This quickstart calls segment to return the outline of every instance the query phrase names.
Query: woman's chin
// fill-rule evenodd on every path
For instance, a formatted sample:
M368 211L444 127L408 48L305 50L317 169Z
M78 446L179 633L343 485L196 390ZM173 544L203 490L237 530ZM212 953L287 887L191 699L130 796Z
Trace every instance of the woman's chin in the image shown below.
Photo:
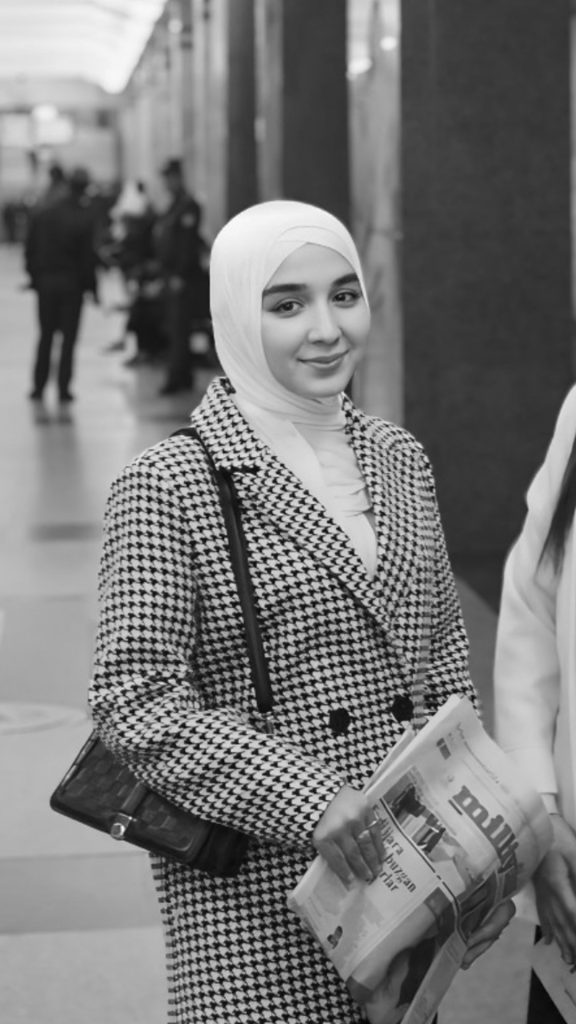
M345 390L351 380L352 374L348 368L346 371L342 371L329 375L324 378L306 382L299 394L303 397L320 400L336 396Z

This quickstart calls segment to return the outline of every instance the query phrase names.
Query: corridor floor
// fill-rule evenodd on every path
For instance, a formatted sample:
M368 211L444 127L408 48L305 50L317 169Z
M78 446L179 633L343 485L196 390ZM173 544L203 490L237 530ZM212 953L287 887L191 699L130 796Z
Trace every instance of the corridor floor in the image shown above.
M156 397L161 375L158 369L124 367L125 353L113 354L103 351L122 327L105 290L101 307L86 306L73 389L78 396L67 418L59 417L52 394L48 395L46 417L38 417L27 397L35 331L32 293L23 291L19 248L0 249L0 302L3 314L0 344L0 791L2 814L0 853L0 1007L7 1024L161 1024L165 1019L163 948L158 912L145 856L50 812L47 798L89 731L85 700L96 614L95 587L103 506L111 479L131 456L183 424L212 374L203 370L195 393L169 398ZM530 928L517 920L481 962L458 978L440 1013L441 1024L521 1024L526 998ZM489 687L495 614L462 582L460 589L472 643L472 669L490 717Z

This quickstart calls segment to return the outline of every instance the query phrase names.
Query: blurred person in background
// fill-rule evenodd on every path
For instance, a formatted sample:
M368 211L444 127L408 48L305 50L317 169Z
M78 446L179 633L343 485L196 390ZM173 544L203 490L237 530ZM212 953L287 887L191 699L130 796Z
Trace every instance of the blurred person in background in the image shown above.
M29 398L41 403L50 374L52 349L55 335L60 333L61 339L57 381L59 400L62 405L74 400L70 388L73 372L73 357L79 329L84 296L87 292L97 301L96 263L93 214L86 194L90 179L85 168L77 168L70 174L66 191L49 203L40 202L32 212L25 241L25 267L31 287L37 294L37 308L40 333L34 362L32 390Z
M55 162L50 165L48 169L48 183L46 188L40 195L37 202L37 206L44 205L49 205L59 200L68 194L68 186L65 172L63 168L60 164Z
M116 202L110 210L110 258L122 271L126 279L130 279L134 267L141 263L144 255L148 255L148 239L154 218L154 209L146 193L146 189L143 181L126 181Z
M3 204L2 209L2 217L4 232L4 238L10 244L15 244L18 240L18 215L17 204L15 200L10 199Z
M166 378L160 393L166 395L189 389L193 387L192 356L190 350L190 337L195 311L195 298L206 280L202 262L207 247L200 233L201 207L188 191L185 184L181 160L172 157L160 169L169 198L168 207L158 216L154 230L154 247L164 288L164 314L168 348Z
M126 333L134 336L136 343L136 352L126 360L125 365L131 367L154 361L162 354L166 346L163 325L163 295L164 287L158 263L155 257L153 233L157 215L142 181L131 182L131 191L126 195L122 217L122 239L119 246L118 263L125 280L129 298L129 312L126 324Z
M164 346L161 328L161 301L162 283L159 279L159 271L153 248L153 231L156 215L143 182L129 180L124 185L116 202L110 211L108 236L105 245L104 259L107 270L112 274L120 275L121 298L115 304L115 310L126 312L121 337L109 344L106 351L111 352L120 351L126 348L128 335L133 334L136 340L137 350L124 364L130 366L136 366L154 359Z

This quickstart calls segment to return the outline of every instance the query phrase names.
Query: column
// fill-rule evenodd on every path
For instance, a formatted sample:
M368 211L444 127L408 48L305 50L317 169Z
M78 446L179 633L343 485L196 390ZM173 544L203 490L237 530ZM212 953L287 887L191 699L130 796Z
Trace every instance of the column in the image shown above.
M450 550L456 562L500 558L521 525L525 489L543 454L560 404L574 376L571 358L569 0L484 0L480 4L455 0L404 0L402 7L402 174L404 374L405 423L424 443L433 461Z
M349 222L348 122L348 102L346 72L346 0L257 0L257 59L258 163L260 198L265 199L280 195L324 206L345 221Z
M228 92L227 115L228 126L227 153L227 180L226 203L228 218L257 201L255 118L255 33L254 0L229 0L228 27Z
M182 129L182 156L187 179L191 189L195 190L196 125L194 107L194 90L195 86L194 77L195 41L192 11L192 0L180 0L179 9L181 28L179 36L181 79L181 102L180 113Z

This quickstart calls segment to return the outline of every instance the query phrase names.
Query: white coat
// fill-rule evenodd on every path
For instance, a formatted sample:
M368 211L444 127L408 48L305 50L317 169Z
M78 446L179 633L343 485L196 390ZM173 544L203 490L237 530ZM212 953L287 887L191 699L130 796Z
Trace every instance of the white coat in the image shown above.
M575 773L576 769L576 565L573 524L569 532L561 568L555 572L551 557L540 558L555 507L563 475L576 433L576 387L573 387L563 403L546 456L527 493L527 512L523 528L506 561L495 655L495 733L499 744L511 754L525 775L540 793L556 793L562 814L572 827L576 827Z

